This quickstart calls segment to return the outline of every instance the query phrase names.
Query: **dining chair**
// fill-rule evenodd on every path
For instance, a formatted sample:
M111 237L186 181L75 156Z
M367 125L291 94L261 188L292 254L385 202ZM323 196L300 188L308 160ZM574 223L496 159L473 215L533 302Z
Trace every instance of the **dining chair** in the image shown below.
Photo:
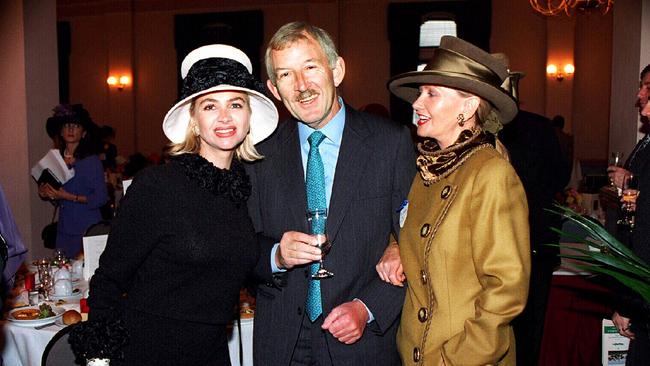
M72 351L70 344L68 342L69 333L73 326L67 326L55 334L46 346L42 356L41 366L67 366L76 365L75 360L75 356Z
M104 235L109 234L110 230L110 221L104 220L92 225L88 228L84 234L84 236L91 236Z

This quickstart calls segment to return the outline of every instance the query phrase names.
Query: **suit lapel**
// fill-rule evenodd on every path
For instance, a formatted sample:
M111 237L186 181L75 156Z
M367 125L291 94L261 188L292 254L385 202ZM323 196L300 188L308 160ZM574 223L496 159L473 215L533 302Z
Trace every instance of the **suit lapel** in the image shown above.
M331 241L335 240L343 220L354 197L358 193L355 187L359 187L362 183L362 179L364 174L366 163L371 153L371 148L367 145L366 138L370 135L370 131L365 120L354 111L351 107L346 105L346 120L341 145L337 162L330 203L327 231Z
M307 232L306 215L307 208L304 177L297 126L297 121L291 120L285 123L292 123L292 126L286 129L286 135L280 140L278 168L275 173L279 176L275 181L281 184L275 189L283 193L278 196L285 202L278 202L278 204L286 204L288 209L287 215L286 219L293 223L295 227L301 228L303 232Z

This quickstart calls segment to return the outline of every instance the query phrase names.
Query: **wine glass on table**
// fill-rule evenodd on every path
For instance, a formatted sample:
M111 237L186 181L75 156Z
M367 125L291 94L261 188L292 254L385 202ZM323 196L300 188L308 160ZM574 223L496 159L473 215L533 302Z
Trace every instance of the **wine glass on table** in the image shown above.
M322 254L318 269L311 277L318 280L332 277L334 274L330 271L324 268L323 261L324 256L328 253L331 248L331 244L327 237L325 230L327 218L327 209L317 209L307 211L307 219L309 226L310 234L315 237L318 241L317 247L320 249Z
M50 296L53 285L52 271L50 262L46 259L42 259L38 261L37 267L39 278L39 289L42 293L45 301L49 301L51 300Z
M617 223L618 224L627 227L631 230L634 228L636 199L639 193L638 188L638 178L631 173L624 181L623 187L621 187L622 191L621 199L622 201L621 209L623 216Z

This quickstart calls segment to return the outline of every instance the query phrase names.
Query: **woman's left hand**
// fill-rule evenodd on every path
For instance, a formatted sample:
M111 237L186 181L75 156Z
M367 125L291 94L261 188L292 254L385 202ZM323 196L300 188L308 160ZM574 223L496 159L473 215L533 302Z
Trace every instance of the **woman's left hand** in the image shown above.
M388 246L379 262L376 266L376 270L380 278L384 281L403 288L406 277L404 273L399 250L399 245L396 243L390 243Z

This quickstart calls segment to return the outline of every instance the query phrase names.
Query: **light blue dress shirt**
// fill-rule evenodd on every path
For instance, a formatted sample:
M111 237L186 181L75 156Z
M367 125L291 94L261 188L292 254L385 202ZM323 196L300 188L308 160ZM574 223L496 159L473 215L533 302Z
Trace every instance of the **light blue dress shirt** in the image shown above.
M326 200L328 211L331 197L337 162L342 140L342 137L345 125L345 105L339 96L338 102L341 107L335 116L323 127L319 129L326 137L319 146L319 151L323 161L325 178ZM307 139L316 130L303 123L298 123L298 129L303 169L303 176L305 175L310 145ZM275 258L279 243L276 243L271 252L271 266L274 273L285 271L276 266ZM372 322L374 318L373 314L361 300L361 302L367 310L369 315L368 323Z
M342 136L345 124L345 105L339 96L338 102L341 107L337 114L320 130L326 137L320 145L319 148L324 167L326 195L326 201L328 209L331 196L336 166L337 161L342 139ZM305 175L310 145L307 139L316 130L303 123L298 123L299 143L300 141L302 163L303 167L303 177ZM285 271L277 267L275 260L276 254L279 244L278 242L272 249L271 254L271 266L273 273Z
M323 162L324 168L326 196L326 201L328 209L331 197L335 171L343 134L345 123L345 106L339 97L339 102L341 105L341 109L323 128L319 129L326 137L319 146L319 151ZM307 139L316 130L301 122L298 126L299 139L301 148L301 155L303 167L303 172L305 175L310 145Z

